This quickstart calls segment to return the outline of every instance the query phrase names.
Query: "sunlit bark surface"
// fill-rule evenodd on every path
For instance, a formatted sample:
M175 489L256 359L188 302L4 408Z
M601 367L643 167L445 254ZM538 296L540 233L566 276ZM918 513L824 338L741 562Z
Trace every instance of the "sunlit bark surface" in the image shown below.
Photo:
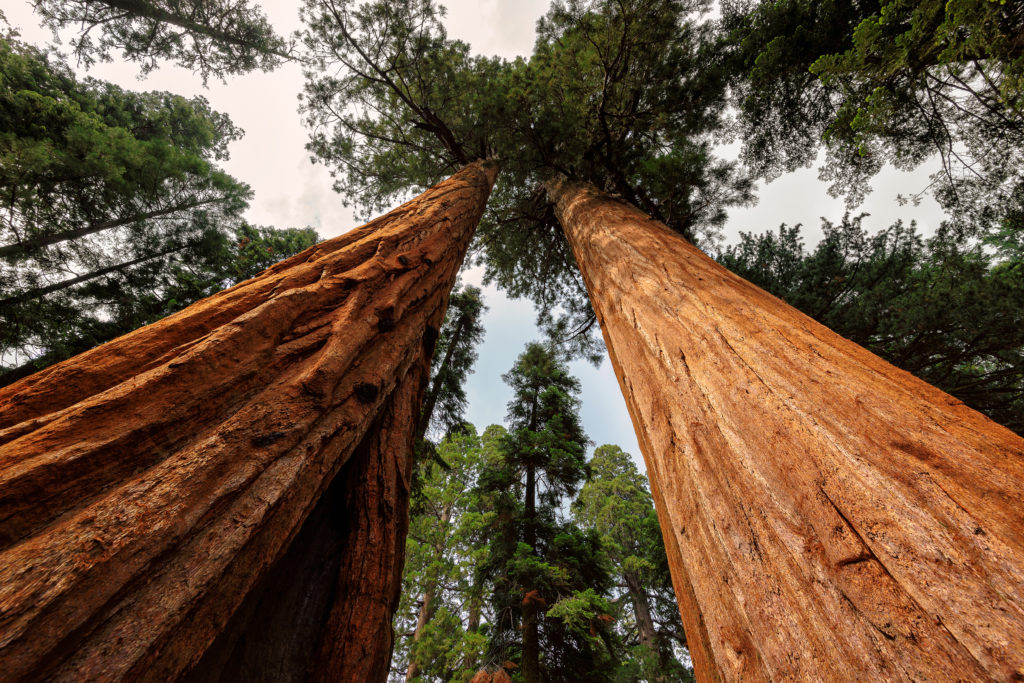
M0 670L3 680L169 680L189 672L220 635L223 646L204 663L213 672L249 656L229 642L234 628L245 634L245 617L267 607L251 596L278 596L294 588L296 576L279 565L309 566L309 551L290 543L295 538L317 539L333 551L336 573L320 580L329 596L294 590L296 602L268 613L293 613L305 599L320 610L303 643L313 654L284 653L297 665L276 680L307 676L336 680L365 680L344 666L385 667L407 515L408 455L423 383L449 293L497 170L475 163L382 218L284 261L255 278L171 316L0 390ZM366 573L357 591L350 586L355 571ZM368 643L357 657L347 646Z
M549 188L587 286L646 461L696 671L700 680L1024 680L1024 440L949 396L898 369L729 272L656 221L593 188L555 182Z

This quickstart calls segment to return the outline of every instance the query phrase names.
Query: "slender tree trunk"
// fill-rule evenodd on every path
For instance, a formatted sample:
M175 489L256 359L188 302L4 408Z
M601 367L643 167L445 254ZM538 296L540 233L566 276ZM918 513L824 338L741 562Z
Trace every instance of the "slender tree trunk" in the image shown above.
M444 358L439 366L423 403L418 422L416 443L423 441L430 424L440 391L440 387L444 379L452 357L467 322L463 316L459 322L447 346Z
M1013 680L1024 677L1024 440L946 394L896 368L731 273L648 216L590 187L555 181L548 189L582 272L643 451L696 672L701 680Z
M523 640L522 663L523 679L525 683L540 683L538 615L538 607L541 601L535 589L527 586L522 604L522 618ZM531 547L533 553L537 554L536 521L536 474L533 466L528 466L525 491L525 509L524 542Z
M477 583L475 578L473 583L472 592L469 604L469 610L467 622L467 632L474 633L479 632L481 618L482 606L482 597L480 594L480 588Z
M418 642L421 638L424 630L434 612L433 601L436 583L433 579L428 579L423 591L421 607L417 616L417 622L413 636L413 643ZM419 666L411 654L405 680L410 681L418 674ZM446 505L443 509L440 518L440 524L443 529L447 526L450 514L450 506ZM440 558L443 551L443 546L435 545L434 550L436 555Z
M658 637L650 610L648 595L640 579L634 572L624 571L624 577L635 615L640 643L661 658L661 649L659 645Z
M218 203L226 201L227 197L218 197L210 199L193 201L183 204L121 218L96 223L72 230L50 233L33 238L0 247L0 257L27 254L32 251L51 245L101 232L106 230L176 213L206 205Z
M407 512L408 459L427 366L450 290L496 173L496 167L473 164L388 215L282 262L258 276L155 323L0 389L0 670L9 679L85 680L94 679L172 680L193 667L237 612L259 608L251 598L270 576L282 576L280 585L264 586L267 596L286 592L292 576L274 569L291 555L309 555L293 543L339 472L347 478L337 497L347 520L340 531L333 593L315 630L313 654L297 659L317 677L358 681L366 671L386 671L391 613L397 595Z
M134 266L183 250L184 247L173 248L158 253L137 258L130 261L107 267L49 285L26 291L13 297L0 299L0 307L19 303L44 296L48 294L117 272L122 272Z

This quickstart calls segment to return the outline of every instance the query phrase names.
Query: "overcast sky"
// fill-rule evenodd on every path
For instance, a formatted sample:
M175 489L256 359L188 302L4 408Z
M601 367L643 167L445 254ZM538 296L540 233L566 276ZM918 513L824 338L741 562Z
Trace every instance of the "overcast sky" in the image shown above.
M189 96L202 95L247 132L243 139L231 145L231 158L222 165L227 172L252 186L255 196L247 215L249 222L280 227L312 226L324 237L334 237L358 225L351 211L340 203L326 168L312 164L304 148L306 134L297 111L297 97L303 85L298 65L286 65L269 74L254 73L229 79L226 83L211 80L207 89L194 74L176 67L164 67L139 80L137 64L114 63L94 65L88 75L139 90L166 90ZM509 300L491 287L484 292L489 309L485 322L487 331L476 369L467 386L470 406L468 418L480 428L503 421L509 394L500 378L511 366L528 341L538 338L531 303ZM446 24L450 36L468 42L475 52L505 57L526 56L532 51L536 22L549 5L548 0L448 0ZM760 187L758 206L732 211L726 230L726 241L735 239L739 232L761 232L778 227L780 223L804 223L809 243L816 241L821 216L837 221L845 211L842 201L829 197L814 169L803 169ZM588 435L596 444L615 443L632 453L642 467L635 435L610 365L606 360L598 370L582 362L572 368L583 383L583 422ZM899 218L916 219L923 232L932 233L942 215L930 199L918 207L898 207L895 195L917 193L927 185L926 174L888 171L877 178L874 191L859 210L872 214L865 225L881 229ZM7 0L3 7L9 21L21 31L23 40L41 45L51 40L49 32L41 29L26 0ZM261 3L278 33L288 34L300 27L295 0L265 1ZM463 280L479 283L480 272L469 271Z

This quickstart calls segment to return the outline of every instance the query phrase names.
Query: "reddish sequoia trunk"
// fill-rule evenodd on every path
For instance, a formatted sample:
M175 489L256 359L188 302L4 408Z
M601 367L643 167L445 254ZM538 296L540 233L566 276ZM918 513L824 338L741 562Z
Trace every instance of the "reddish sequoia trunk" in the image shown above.
M220 644L203 665L219 672L218 663L248 660L226 641L246 641L246 614L310 614L306 640L320 657L291 655L303 670L274 680L300 679L308 667L318 679L360 680L385 666L404 539L409 451L428 361L454 279L497 170L476 163L384 217L284 261L255 278L171 316L0 390L0 669L6 678L169 680L194 667L217 636ZM292 568L316 574L315 556L296 537L332 551L335 571L320 578L330 597L304 591ZM292 606L266 607L292 591Z
M1024 440L951 397L887 363L722 268L663 225L590 187L552 183L557 213L580 266L645 457L696 671L702 680L1015 680L1024 678Z

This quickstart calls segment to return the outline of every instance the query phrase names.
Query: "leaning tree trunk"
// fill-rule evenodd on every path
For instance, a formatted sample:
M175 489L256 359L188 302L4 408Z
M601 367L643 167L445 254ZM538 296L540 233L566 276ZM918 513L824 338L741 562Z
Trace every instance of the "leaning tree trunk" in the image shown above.
M633 571L625 570L623 576L634 611L638 636L640 644L658 657L658 661L664 668L667 663L665 649L661 647L652 616L647 592L639 576ZM655 683L661 683L666 680L664 672L658 672L653 679Z
M245 648L232 646L275 622L248 629L252 614L282 615L304 624L306 636L286 658L298 667L274 679L364 680L365 671L384 672L390 645L390 618L400 577L411 442L427 368L450 291L497 169L475 163L384 217L284 261L252 279L164 319L0 390L0 669L6 679L90 680L105 679L169 680L188 672L203 658L203 671L231 673L224 663L252 661ZM312 548L328 549L335 573L319 579L329 596L306 590L297 577L315 574L320 564Z
M13 305L40 298L48 294L70 288L89 281L115 273L121 273L130 268L177 252L183 251L185 247L177 247L153 254L140 257L132 260L107 267L48 285L24 291L12 297L0 299L0 310L5 306Z
M660 223L589 186L553 182L549 188L590 295L646 461L696 673L703 680L1016 680L1024 678L1024 440L953 398L898 369L721 267Z

